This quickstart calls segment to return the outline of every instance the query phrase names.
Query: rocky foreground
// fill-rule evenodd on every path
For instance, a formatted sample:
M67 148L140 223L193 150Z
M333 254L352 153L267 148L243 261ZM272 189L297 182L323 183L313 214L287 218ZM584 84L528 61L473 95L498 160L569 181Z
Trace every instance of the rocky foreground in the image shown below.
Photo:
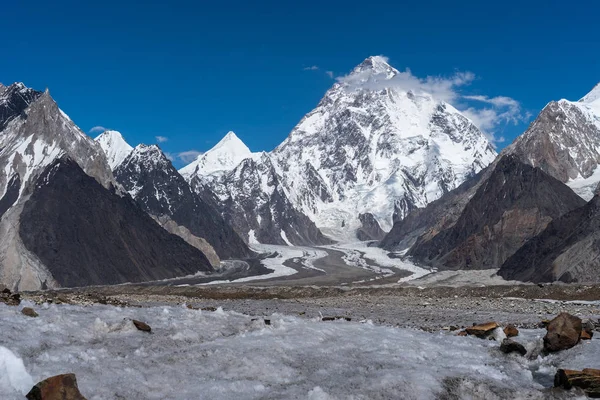
M577 396L600 397L599 333L600 302L592 300L597 294L597 286L531 285L512 287L363 288L151 287L125 286L15 294L3 291L0 301L0 317L10 332L0 339L0 350L10 351L10 356L23 361L21 393L43 399L36 394L73 381L75 398L135 398L156 391L158 398L197 398L192 394L201 389L214 398L287 398L296 396L318 399L342 398L352 393L359 398L515 398L570 398ZM13 393L9 396L0 391L7 398L23 398ZM355 382L348 387L334 382ZM140 382L131 388L130 379ZM110 370L122 370L123 377Z

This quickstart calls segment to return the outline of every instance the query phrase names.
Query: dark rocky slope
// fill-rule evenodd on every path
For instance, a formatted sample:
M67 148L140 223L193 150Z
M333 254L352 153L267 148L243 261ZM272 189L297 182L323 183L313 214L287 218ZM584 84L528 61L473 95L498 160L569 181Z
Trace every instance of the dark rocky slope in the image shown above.
M523 281L538 282L550 282L559 280L565 282L600 282L600 197L595 195L589 203L551 222L544 231L529 241L504 263L498 273L503 278Z
M176 223L187 228L193 235L205 239L214 249L221 259L238 259L250 257L253 253L232 227L227 224L216 209L212 207L194 193L189 185L157 146L138 145L130 154L114 171L115 177L146 212L157 217L167 216Z
M85 174L79 165L66 156L54 161L40 176L30 198L25 204L20 220L19 235L27 249L38 257L60 285L68 287L94 285L114 284L164 279L212 270L207 258L197 249L189 245L180 238L165 231L130 198L118 196L114 191L106 189L93 178Z
M419 262L442 269L474 269L497 268L528 240L542 231L551 220L582 206L585 202L564 184L540 170L522 163L515 156L505 155L477 177L426 208L409 223L401 225L406 236L420 234L406 255ZM386 247L406 240L401 235L383 240ZM398 235L397 228L393 234Z

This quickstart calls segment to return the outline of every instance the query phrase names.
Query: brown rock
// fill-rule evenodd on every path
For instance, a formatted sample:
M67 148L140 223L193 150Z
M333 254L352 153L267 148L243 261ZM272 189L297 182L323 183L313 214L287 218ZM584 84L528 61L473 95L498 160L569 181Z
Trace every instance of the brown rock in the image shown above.
M549 352L555 352L571 348L579 342L582 330L582 322L580 318L571 315L567 313L561 313L548 324L547 329L547 333L544 338L544 349Z
M136 320L132 320L133 323L138 330L151 333L151 327L147 324L141 321Z
M457 336L466 336L468 335L466 331L464 330L459 332L458 332Z
M485 338L500 326L495 322L488 322L483 324L475 325L466 329L467 334L476 336L480 338Z
M596 369L584 369L581 371L573 370L559 369L556 374L554 380L554 387L561 387L568 390L575 387L582 389L586 395L592 398L600 398L600 370Z
M517 352L522 356L526 356L524 355L528 352L527 351L523 345L513 340L507 338L503 340L501 344L500 349L503 353L508 354L513 352Z
M202 306L201 311L206 311L213 312L217 311L217 308L212 306L206 306L208 307L203 307Z
M507 325L503 330L505 334L508 338L518 336L519 332L517 328L515 326L511 325Z
M580 338L582 340L591 340L595 328L595 324L590 320L588 320L583 323L582 324L582 330Z
M30 307L24 307L21 311L22 314L31 317L38 317L38 313L32 308Z
M27 400L86 400L84 396L79 391L75 375L73 374L64 374L51 377L36 384L26 396Z

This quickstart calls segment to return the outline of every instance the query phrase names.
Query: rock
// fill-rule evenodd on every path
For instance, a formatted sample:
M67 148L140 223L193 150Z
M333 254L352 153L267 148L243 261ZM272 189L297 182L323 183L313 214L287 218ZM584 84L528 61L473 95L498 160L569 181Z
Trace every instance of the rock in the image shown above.
M593 335L593 333L591 333L585 330L582 330L580 337L580 340L591 340Z
M271 320L269 319L264 319L264 324L267 325L271 325Z
M505 334L508 338L518 336L519 332L517 328L515 326L511 325L507 325L504 329L504 332Z
M549 323L547 327L547 333L544 338L544 350L551 352L559 351L571 348L577 344L581 335L582 329L582 322L580 318L571 315L564 312L560 314Z
M595 326L594 322L588 319L582 325L582 330L581 334L580 339L585 340L591 340L595 327Z
M457 336L463 336L463 337L468 335L468 333L464 330L459 332L458 332Z
M38 317L38 313L32 308L30 307L24 307L21 311L22 314L31 317Z
M554 380L554 387L561 387L568 390L575 387L582 389L586 395L592 398L600 398L600 370L596 369L584 369L581 371L573 370L559 369L556 374Z
M517 352L522 356L526 356L524 355L528 352L527 351L523 345L513 340L507 338L502 341L500 348L501 351L506 354L509 354L513 352Z
M141 321L136 320L132 320L133 323L138 330L151 333L151 327L147 324Z
M74 374L64 374L48 378L36 384L26 396L27 400L87 400L79 391L76 378Z
M349 317L337 316L333 316L335 317L322 317L322 321L329 321L342 320L342 319L347 321L350 322L351 320L351 318Z
M215 307L210 306L206 307L202 307L201 310L201 311L205 311L214 312L218 309Z
M480 338L485 338L492 333L495 329L500 326L495 322L489 322L473 326L465 329L467 334L476 336Z

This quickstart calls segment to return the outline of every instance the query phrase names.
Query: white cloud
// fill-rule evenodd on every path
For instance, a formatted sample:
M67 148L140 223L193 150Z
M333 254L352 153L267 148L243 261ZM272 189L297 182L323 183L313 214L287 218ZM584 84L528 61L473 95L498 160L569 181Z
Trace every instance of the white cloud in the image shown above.
M327 75L331 78L333 79L334 75L333 71L325 71L326 75Z
M319 67L315 65L311 65L313 66L304 67L303 70L306 71L312 71L319 70Z
M203 154L202 152L194 150L189 150L183 152L177 153L176 152L175 157L185 163L189 163L195 160L198 156Z
M155 136L156 141L159 143L163 143L168 141L168 137L162 136Z
M379 90L387 88L392 88L406 92L411 91L418 94L422 93L426 93L430 94L437 99L449 102L460 97L457 89L461 87L469 84L475 79L475 75L470 72L458 72L448 78L436 76L429 76L425 78L420 78L412 74L411 70L407 69L403 72L398 72L389 79L386 73L374 74L370 70L366 70L359 73L354 73L337 78L338 82L345 85L348 89L353 90L357 88L364 88L374 90Z
M89 131L89 133L93 133L91 134L98 133L102 133L108 129L102 126L93 126Z
M363 71L336 78L339 83L343 85L349 90L363 89L380 90L389 88L407 92L412 92L418 95L431 95L437 100L445 101L452 104L477 125L494 145L505 140L501 135L502 129L509 123L517 124L531 119L531 114L523 112L521 105L518 101L510 97L504 96L491 97L483 95L473 95L464 93L466 87L470 85L477 77L473 72L456 72L450 76L428 76L424 78L415 76L409 68L390 77L387 71L378 74L368 69ZM387 62L386 56L381 56L382 62Z
M490 97L482 95L465 95L462 99L477 103L483 103L489 106L481 108L471 106L462 110L462 113L473 121L488 137L494 143L501 143L505 140L502 136L498 136L498 130L502 130L509 123L516 125L522 122L527 122L531 117L530 112L523 112L521 105L518 101L509 97L503 96Z

